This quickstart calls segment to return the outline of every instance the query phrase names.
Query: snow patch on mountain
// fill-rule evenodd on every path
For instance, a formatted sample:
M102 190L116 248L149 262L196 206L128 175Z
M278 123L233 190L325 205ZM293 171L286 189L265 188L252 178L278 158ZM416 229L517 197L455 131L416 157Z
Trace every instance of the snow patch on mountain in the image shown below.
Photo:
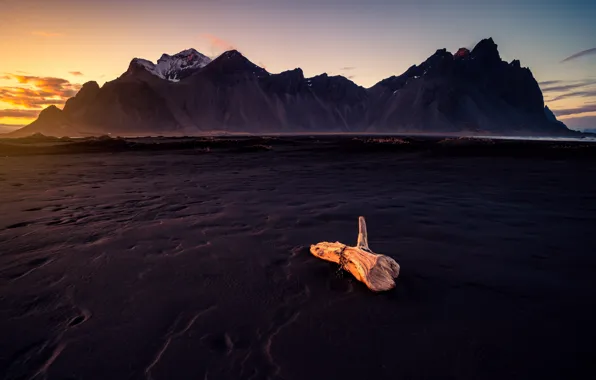
M158 77L171 81L176 82L191 75L211 62L210 58L200 53L194 49L188 49L171 56L167 54L163 54L156 64L148 60L140 58L136 58L132 61L149 72Z

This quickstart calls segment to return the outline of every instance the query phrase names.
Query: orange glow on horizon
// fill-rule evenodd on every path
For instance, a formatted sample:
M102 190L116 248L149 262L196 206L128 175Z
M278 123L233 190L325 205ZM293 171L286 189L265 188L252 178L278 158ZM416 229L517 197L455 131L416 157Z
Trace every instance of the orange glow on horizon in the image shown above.
M339 8L316 6L304 6L291 2L273 2L265 7L252 5L248 2L178 1L146 1L141 8L136 1L4 0L0 21L0 52L0 112L0 124L26 125L35 120L37 114L46 106L55 105L61 108L66 100L77 92L82 83L93 80L101 85L120 76L135 57L156 61L163 53L174 54L191 47L208 56L215 56L226 50L237 49L254 63L265 66L270 73L276 73L300 67L308 78L323 73L345 76L364 87L370 87L382 79L405 72L413 64L419 64L441 47L455 53L463 46L472 47L479 39L494 36L504 60L520 59L523 66L530 67L536 78L542 81L572 81L592 77L594 65L586 59L560 64L561 59L589 46L579 46L577 35L556 33L561 42L554 47L550 38L542 33L544 22L536 23L534 33L518 33L517 26L527 31L529 23L511 23L509 18L494 17L494 8L487 5L472 5L485 19L465 8L453 13L452 7L438 6L426 10L389 3L378 9L350 2ZM580 108L587 101L595 102L596 97L588 98L574 97L547 103L552 110ZM591 112L561 116L561 120L595 115ZM461 18L483 22L466 23L454 22ZM534 11L532 21L540 20ZM570 34L571 27L562 31ZM521 13L511 12L516 18ZM10 110L27 110L20 113Z

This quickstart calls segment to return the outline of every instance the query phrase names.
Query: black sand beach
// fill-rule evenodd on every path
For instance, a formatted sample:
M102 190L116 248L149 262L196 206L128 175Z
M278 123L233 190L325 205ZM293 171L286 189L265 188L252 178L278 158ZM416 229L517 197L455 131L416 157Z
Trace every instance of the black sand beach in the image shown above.
M378 141L326 138L163 140L151 146L133 139L25 145L0 143L0 379L566 379L591 378L596 370L596 161L593 147L582 143L533 143L455 140L443 141ZM377 295L333 265L311 256L309 246L322 240L356 243L358 215L367 217L370 248L393 258L402 266L396 289Z

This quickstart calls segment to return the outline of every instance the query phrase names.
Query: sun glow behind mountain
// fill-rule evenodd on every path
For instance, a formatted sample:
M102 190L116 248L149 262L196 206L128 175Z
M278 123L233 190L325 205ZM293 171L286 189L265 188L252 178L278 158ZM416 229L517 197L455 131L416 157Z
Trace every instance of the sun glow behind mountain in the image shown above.
M470 47L482 37L493 35L500 43L503 57L508 60L519 58L525 66L530 67L540 82L560 82L564 86L592 79L595 71L595 56L587 53L564 63L559 62L593 47L595 8L579 1L551 1L537 7L532 3L505 1L498 5L467 1L403 1L390 4L380 0L373 0L366 5L353 1L326 0L301 2L300 6L290 1L255 0L250 2L233 0L223 2L174 0L169 2L146 0L141 8L134 1L4 0L0 26L0 49L3 53L0 70L0 124L28 124L44 106L54 104L60 107L66 99L64 89L58 89L54 96L44 92L43 82L32 80L21 84L15 77L53 78L72 89L91 79L101 84L122 75L133 56L155 61L164 53L173 54L191 47L212 58L231 48L239 49L245 55L274 73L301 66L307 77L324 72L347 77L366 88L388 76L401 74L412 64L422 61L438 48L445 47L454 52L462 46ZM547 103L563 120L596 115L593 105L596 101L594 86L586 86L580 90L564 89L545 92Z

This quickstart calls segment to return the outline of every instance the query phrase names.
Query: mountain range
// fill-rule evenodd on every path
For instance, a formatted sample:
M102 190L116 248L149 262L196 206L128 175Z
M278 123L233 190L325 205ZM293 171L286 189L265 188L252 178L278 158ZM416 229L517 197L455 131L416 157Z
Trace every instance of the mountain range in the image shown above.
M566 128L545 105L540 87L529 69L521 66L517 59L509 63L502 60L495 42L490 38L481 41L471 50L462 47L454 55L445 49L438 50L421 64L412 66L401 75L389 77L369 88L363 88L345 77L322 74L307 79L300 68L276 74L270 73L250 61L236 50L228 51L212 60L191 48L172 56L165 54L155 63L138 58L132 60L126 72L101 87L95 82L85 83L76 96L68 100L63 109L51 106L42 111L36 121L10 134L11 138L39 133L56 136L121 135L193 135L207 133L315 133L320 132L343 133L449 133L503 135L565 135L574 133Z

